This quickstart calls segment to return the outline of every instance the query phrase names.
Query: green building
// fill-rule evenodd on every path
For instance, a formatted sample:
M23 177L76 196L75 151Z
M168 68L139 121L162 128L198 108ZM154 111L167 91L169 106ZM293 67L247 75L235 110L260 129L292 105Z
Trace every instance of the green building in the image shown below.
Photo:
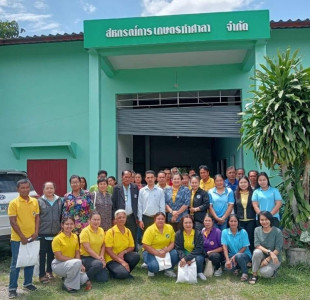
M197 168L202 164L208 164L213 174L224 171L227 166L243 167L247 170L258 168L251 153L239 147L240 141L240 126L238 113L245 107L252 82L250 78L264 60L264 55L275 56L278 50L299 49L305 66L310 66L310 24L308 20L270 22L268 10L219 13L84 21L84 34L68 34L51 36L27 37L0 41L0 114L1 120L0 169L12 169L27 170L35 186L46 180L52 179L58 183L60 194L67 190L66 185L71 174L85 176L90 184L94 184L98 169L106 169L110 175L119 176L123 169L132 169L142 172L147 169L159 169L176 166Z

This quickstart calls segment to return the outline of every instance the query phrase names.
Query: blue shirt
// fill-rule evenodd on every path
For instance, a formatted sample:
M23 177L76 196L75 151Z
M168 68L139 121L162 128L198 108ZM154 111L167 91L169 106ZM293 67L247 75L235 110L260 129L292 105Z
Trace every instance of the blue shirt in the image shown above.
M230 204L234 204L234 196L233 191L229 188L225 188L224 192L221 194L218 193L216 187L214 187L208 191L209 196L210 200L210 204L213 208L215 212L218 217L222 217L225 213L227 211L229 203Z
M251 258L251 253L248 247L250 244L247 232L243 229L239 230L235 235L231 232L230 228L227 228L222 231L221 241L222 245L226 245L228 249L229 258L233 256L239 252L241 248L246 247L246 250L243 252L246 254Z
M125 209L127 216L131 215L133 212L132 207L131 196L131 192L130 185L129 183L127 190L123 184L123 188L125 199Z
M282 198L280 193L278 189L270 186L267 190L262 190L262 188L257 188L259 189L254 190L252 197L252 202L258 202L259 209L262 211L267 211L271 212L271 210L275 207L276 203L276 201L282 201ZM274 215L274 217L280 219L279 212Z
M233 184L230 183L228 179L227 178L224 182L225 186L233 190L233 192L235 192L238 186L238 181L236 178L235 181Z

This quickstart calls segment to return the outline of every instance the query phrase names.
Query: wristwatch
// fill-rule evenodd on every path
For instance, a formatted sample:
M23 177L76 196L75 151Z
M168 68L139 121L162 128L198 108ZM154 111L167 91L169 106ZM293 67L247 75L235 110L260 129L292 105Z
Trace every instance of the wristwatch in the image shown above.
M271 250L270 249L267 251L267 255L270 256Z

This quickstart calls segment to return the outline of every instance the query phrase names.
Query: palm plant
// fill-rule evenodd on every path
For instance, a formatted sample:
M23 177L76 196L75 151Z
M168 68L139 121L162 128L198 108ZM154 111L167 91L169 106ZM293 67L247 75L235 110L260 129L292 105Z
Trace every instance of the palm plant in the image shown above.
M255 75L251 79L255 81L254 88L251 92L253 96L242 113L242 145L253 151L256 160L270 169L280 168L286 199L284 211L282 218L282 225L287 228L292 228L297 224L309 222L310 213L309 198L310 144L310 68L303 68L297 50L291 55L290 48L283 52L278 52L275 62L270 57L265 57L266 65L260 65L261 69L256 71Z

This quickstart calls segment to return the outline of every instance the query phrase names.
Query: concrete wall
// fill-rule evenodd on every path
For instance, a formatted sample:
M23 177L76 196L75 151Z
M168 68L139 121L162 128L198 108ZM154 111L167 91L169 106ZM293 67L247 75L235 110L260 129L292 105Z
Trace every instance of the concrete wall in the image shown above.
M82 42L68 42L64 43L33 44L6 46L0 47L0 120L1 143L0 150L0 169L17 169L26 170L27 159L68 159L68 177L74 173L88 177L89 152L88 147L89 140L88 135L88 54L83 48ZM12 143L25 143L34 142L38 143L55 142L71 141L77 144L76 160L65 147L23 148L20 153L20 159L16 158L10 148Z
M124 170L132 170L133 168L133 136L127 135L118 135L118 167L119 165L118 172L118 180L120 183L121 179L121 172ZM110 175L115 175L111 173Z

